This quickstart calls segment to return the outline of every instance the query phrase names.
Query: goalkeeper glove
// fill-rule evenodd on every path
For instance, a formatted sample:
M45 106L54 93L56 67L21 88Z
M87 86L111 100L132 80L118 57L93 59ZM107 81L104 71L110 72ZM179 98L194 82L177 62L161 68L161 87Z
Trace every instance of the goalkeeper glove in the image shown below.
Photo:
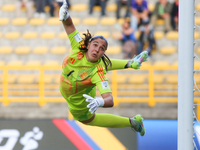
M141 52L140 54L128 61L128 68L130 68L139 69L141 65L141 63L146 61L148 57L148 52L146 51Z
M87 108L89 108L89 110L91 113L92 114L96 111L98 107L100 107L104 106L104 100L101 98L95 98L97 97L94 98L88 95L84 94L83 95L84 98L85 96L86 100L84 101L89 102L89 105L88 103Z
M69 16L68 7L67 0L63 0L63 4L60 9L59 12L59 20L61 21L65 21Z

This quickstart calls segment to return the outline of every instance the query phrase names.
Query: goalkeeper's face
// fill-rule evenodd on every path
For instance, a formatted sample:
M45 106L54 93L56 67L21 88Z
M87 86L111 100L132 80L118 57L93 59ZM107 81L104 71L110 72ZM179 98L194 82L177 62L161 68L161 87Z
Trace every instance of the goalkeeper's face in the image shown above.
M86 53L86 57L88 61L94 63L98 61L103 55L105 52L107 48L107 44L106 41L100 38L99 38L92 40L88 45L87 47L88 51Z

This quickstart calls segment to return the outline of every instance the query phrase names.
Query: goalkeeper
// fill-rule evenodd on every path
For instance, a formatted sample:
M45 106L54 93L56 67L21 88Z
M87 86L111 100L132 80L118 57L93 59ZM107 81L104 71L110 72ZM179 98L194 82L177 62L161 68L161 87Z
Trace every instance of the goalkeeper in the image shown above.
M109 59L105 53L108 47L108 43L106 39L102 36L96 36L92 37L88 30L84 35L85 37L83 40L80 36L79 33L76 29L68 12L68 7L65 0L59 11L59 20L62 21L65 30L69 38L71 45L72 49L69 55L64 58L62 65L63 70L60 78L60 82L59 86L61 94L66 100L68 104L69 110L75 119L87 125L112 128L117 128L132 127L135 131L139 132L142 137L145 133L145 130L143 126L143 119L140 114L132 118L123 117L115 115L109 114L103 114L95 113L98 107L113 107L113 96L106 77L106 71L112 70L129 68L138 69L141 65L141 63L147 59L148 55L146 51L143 52L134 58L130 60L125 60ZM102 98L96 98L96 85L99 90Z

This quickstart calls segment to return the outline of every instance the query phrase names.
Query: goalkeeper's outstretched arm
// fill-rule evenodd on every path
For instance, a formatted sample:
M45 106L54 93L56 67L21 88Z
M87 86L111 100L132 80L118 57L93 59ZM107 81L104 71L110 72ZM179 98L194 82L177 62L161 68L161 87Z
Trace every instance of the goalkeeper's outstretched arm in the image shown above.
M71 18L69 14L68 9L67 1L65 0L63 0L63 4L60 9L59 12L59 20L62 21L63 25L65 30L68 35L74 32L76 29Z

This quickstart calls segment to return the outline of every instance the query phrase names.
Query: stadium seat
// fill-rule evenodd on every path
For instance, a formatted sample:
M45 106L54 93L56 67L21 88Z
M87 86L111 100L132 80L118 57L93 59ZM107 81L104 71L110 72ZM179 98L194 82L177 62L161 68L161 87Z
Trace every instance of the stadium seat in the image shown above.
M195 23L196 25L200 25L200 17L195 17Z
M199 70L200 68L200 61L198 60L199 61L194 61L194 69Z
M6 33L5 33L4 37L7 39L18 39L20 36L20 32L8 32Z
M112 4L108 4L106 7L106 10L109 11L115 12L117 9L117 5L115 3L111 3Z
M55 36L55 32L43 32L42 34L41 32L40 38L45 39L53 39Z
M199 39L200 37L199 32L195 31L194 34L194 39Z
M53 18L48 18L47 20L47 24L50 25L58 25L62 24L62 22L58 20L60 19L56 17L51 17Z
M56 74L58 75L54 75L53 82L55 83L59 83L60 81L60 74Z
M170 31L168 32L167 32L165 37L170 40L178 40L178 34L179 36L178 31Z
M12 24L18 26L22 26L27 24L28 20L27 18L15 18L12 20Z
M8 25L9 21L10 21L9 18L0 18L0 25Z
M158 60L154 62L153 66L156 67L160 67L164 68L165 67L169 67L170 66L168 61L160 60Z
M2 60L0 60L0 66L4 66L5 64L6 63Z
M117 77L117 83L123 84L121 83L126 83L126 81L128 78L128 76L124 74L122 75L123 74L118 74Z
M157 19L156 21L156 25L164 25L164 20L162 19Z
M106 50L106 54L120 54L122 50L121 46L112 46L108 47L108 50Z
M147 60L146 62L143 62L140 68L141 69L146 68L152 66L152 62Z
M28 74L26 75L19 75L17 78L17 83L22 83L27 84L34 83L34 81L36 77L36 75Z
M0 33L0 39L2 37L2 33Z
M63 31L59 33L58 36L59 39L68 39L68 36L66 32L64 31Z
M60 65L58 61L54 60L51 60L47 61L42 65L47 66L59 66Z
M174 46L164 46L160 48L160 53L166 55L170 55L175 53L176 51L176 47Z
M10 54L12 52L13 48L10 46L1 46L0 49L0 54Z
M196 83L199 84L200 82L200 78L199 74L194 74L194 78Z
M93 35L97 36L95 35L101 35L105 37L106 38L108 38L110 36L110 32L108 31L98 31Z
M21 36L25 39L33 39L37 38L38 34L37 32L26 32Z
M30 47L26 46L20 46L18 47L14 50L16 54L26 54L30 53Z
M172 64L173 67L177 67L178 69L178 60L176 61Z
M57 47L53 47L50 52L53 54L65 54L67 49L66 48L65 46L55 46Z
M16 82L16 80L18 76L17 74L9 74L7 77L8 84L9 82L10 84Z
M7 64L7 66L22 66L23 64L24 63L20 60L11 60L13 61L9 61Z
M105 17L101 19L100 22L101 25L114 25L116 22L116 18L114 17Z
M116 31L112 33L112 38L117 40L121 39L122 35L122 32L118 31Z
M153 12L155 7L155 4L153 3L148 3L148 8L150 12Z
M166 83L177 84L178 82L178 75L177 74L173 74L171 75L167 75L166 78Z
M82 23L85 25L96 25L98 22L99 21L98 18L92 17L87 17L83 19Z
M31 66L29 67L35 66L33 67L37 66L41 66L41 62L37 60L30 60L32 61L27 61L25 65L26 66Z
M136 30L134 34L136 39L139 39L140 33L140 31L138 29L137 32Z
M4 11L11 12L15 11L15 5L13 4L4 4L6 5L2 6L1 10Z
M93 9L93 11L101 11L101 7L99 6L94 6Z
M86 4L73 4L70 8L70 10L78 12L76 11L86 11L88 9L88 5Z
M54 76L55 75L49 74L45 74L44 77L44 83L48 84L51 83L52 83Z
M197 50L197 53L200 54L200 46Z
M44 24L45 20L41 18L32 18L31 20L30 18L29 24L35 26L39 26Z
M38 54L46 54L48 51L48 47L44 46L39 46L37 48L36 46L33 50L33 53Z
M154 74L153 78L153 82L157 84L160 84L164 82L165 76L161 74Z
M147 78L147 76L142 74L138 75L134 75L130 77L128 81L130 82L128 83L135 84L140 84L144 83Z
M72 17L73 23L75 26L79 24L80 24L80 18L76 17Z
M162 39L164 36L164 32L162 31L155 31L154 34L154 38L157 40Z

